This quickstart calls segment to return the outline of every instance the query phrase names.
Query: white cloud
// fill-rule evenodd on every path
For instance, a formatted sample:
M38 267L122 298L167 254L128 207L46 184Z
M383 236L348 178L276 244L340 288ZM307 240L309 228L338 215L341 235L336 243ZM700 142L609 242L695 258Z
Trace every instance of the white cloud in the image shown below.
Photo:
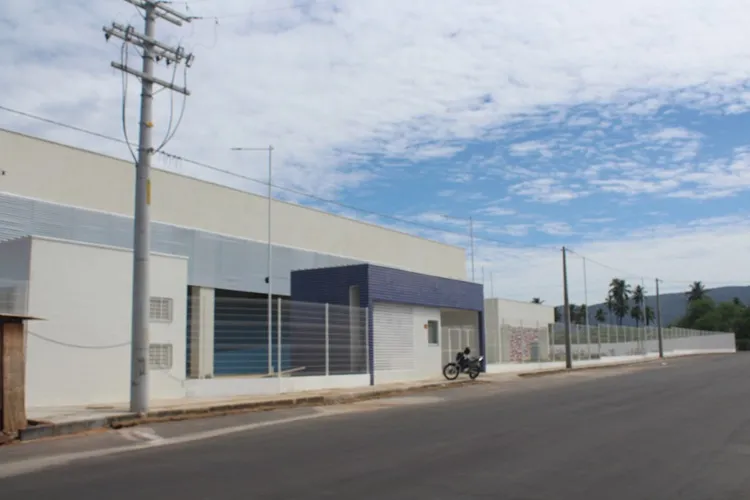
M691 280L702 280L708 287L732 284L750 284L750 267L743 264L742 256L750 252L750 215L699 220L680 226L665 226L643 229L629 234L620 232L610 238L574 245L573 250L587 257L587 283L589 303L599 303L605 297L608 283L614 277L624 278L634 284L640 284L643 277L648 292L654 293L654 277L665 280L660 289L665 293L678 292L686 289ZM522 250L482 243L478 246L476 264L485 269L485 287L489 288L489 273L493 272L493 287L496 296L530 301L532 297L540 297L550 304L562 304L562 273L560 248L531 249ZM571 302L584 303L583 261L574 252L568 255L569 290ZM601 263L616 269L605 268L597 263Z
M569 235L573 234L573 230L570 224L562 222L546 222L539 225L537 229L539 231L551 235L558 236Z
M479 213L484 215L495 216L505 216L512 215L516 214L516 210L512 209L494 206L489 206L476 211Z
M577 192L565 187L554 179L548 178L542 178L531 181L526 181L513 186L508 190L515 195L529 198L534 201L542 203L554 203L572 200L572 199L586 195L586 191L579 191Z
M159 38L175 45L181 40L197 55L188 84L192 91L182 126L169 150L262 178L263 166L226 152L231 145L276 145L280 182L322 194L365 183L370 176L351 171L352 151L361 159L372 155L424 158L445 157L460 147L443 143L476 139L515 116L550 106L603 100L618 103L617 112L648 113L677 98L694 107L717 106L738 110L750 102L747 91L735 84L745 79L750 67L745 51L747 3L742 0L679 0L622 2L534 0L518 3L487 0L457 0L397 2L393 0L343 0L292 8L294 2L230 0L190 4L195 15L248 14L221 18L217 27L210 18L179 29L162 22L158 29ZM2 66L14 68L0 75L4 103L113 135L119 135L120 76L107 65L118 57L117 43L104 44L100 27L112 21L141 23L131 6L123 2L6 0L3 4ZM22 120L3 115L0 123L16 128L28 128L87 147L125 155L125 149L103 146L99 140L28 126ZM156 97L156 127L163 133L169 108L166 93ZM137 88L132 80L128 113L131 127L137 122ZM540 124L562 120L563 115L540 119Z

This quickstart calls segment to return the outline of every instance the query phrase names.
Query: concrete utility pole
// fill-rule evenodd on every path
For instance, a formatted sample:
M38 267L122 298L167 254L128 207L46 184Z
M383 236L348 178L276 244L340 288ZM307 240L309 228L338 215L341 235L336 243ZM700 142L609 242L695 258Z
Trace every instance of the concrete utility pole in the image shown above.
M658 342L659 356L662 360L664 357L663 344L662 327L661 318L660 301L660 297L659 284L660 280L657 278L655 279L656 293L656 314L657 328Z
M572 354L570 324L571 319L570 315L568 287L567 270L567 250L563 246L562 251L563 278L564 310L564 319L565 323L564 326L565 340L566 362L566 369L572 369Z
M168 7L162 2L151 0L124 0L143 11L145 23L144 33L139 33L131 26L125 26L115 23L103 29L107 40L113 37L119 38L126 44L131 44L142 48L142 72L126 66L124 61L111 63L112 67L136 77L141 81L140 126L136 171L133 260L131 376L130 411L139 414L149 412L149 341L150 299L149 282L151 185L150 180L151 157L154 153L152 132L153 122L153 110L154 84L188 96L189 90L154 76L154 64L163 60L167 65L184 63L189 67L193 60L192 54L186 54L182 47L173 48L155 39L156 19L160 18L178 26L185 22L190 22L191 18Z

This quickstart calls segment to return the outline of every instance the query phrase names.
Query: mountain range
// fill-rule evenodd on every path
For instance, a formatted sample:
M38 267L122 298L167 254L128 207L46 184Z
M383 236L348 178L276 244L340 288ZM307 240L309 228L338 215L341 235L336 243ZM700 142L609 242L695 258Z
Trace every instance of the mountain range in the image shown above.
M687 305L687 295L683 292L675 293L661 294L660 301L662 320L662 325L666 326L678 320L685 314ZM730 287L722 287L710 289L706 289L706 295L711 298L717 303L732 301L736 297L740 299L744 304L750 305L750 286L732 286ZM597 309L602 308L607 314L606 304L602 302L603 303L591 304L588 309L589 320L590 324L596 324L595 316ZM646 297L645 305L650 307L656 310L656 297L652 295ZM635 321L630 316L626 316L621 324L631 326L635 326ZM556 308L561 314L564 306L557 306ZM614 317L609 322L614 323L617 321Z

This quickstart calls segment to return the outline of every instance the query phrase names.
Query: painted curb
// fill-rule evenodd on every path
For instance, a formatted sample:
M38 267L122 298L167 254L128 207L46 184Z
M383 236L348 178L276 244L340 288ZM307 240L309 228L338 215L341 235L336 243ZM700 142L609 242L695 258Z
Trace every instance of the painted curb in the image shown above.
M17 440L23 442L72 435L96 430L125 428L149 423L213 417L237 413L267 411L295 407L345 404L382 398L400 394L442 389L489 382L485 380L471 380L466 379L456 381L434 382L427 384L385 389L361 393L287 397L272 400L250 401L154 411L146 415L128 414L56 424L44 424L30 427L18 432Z

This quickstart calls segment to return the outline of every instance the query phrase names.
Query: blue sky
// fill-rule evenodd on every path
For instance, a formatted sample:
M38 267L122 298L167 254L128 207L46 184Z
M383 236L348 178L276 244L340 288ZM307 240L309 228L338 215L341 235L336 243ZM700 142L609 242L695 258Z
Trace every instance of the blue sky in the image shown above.
M744 0L634 0L627 2L600 0L443 0L435 1L357 0L313 1L269 0L177 1L176 6L202 18L183 28L160 24L159 37L196 53L187 84L192 91L179 131L165 149L171 154L204 162L235 173L227 176L182 160L159 158L161 167L260 193L265 179L265 158L229 152L232 146L276 147L275 184L339 202L324 203L281 189L276 196L468 248L468 216L474 219L476 242L475 271L498 296L524 300L537 296L554 303L561 300L560 246L572 247L571 296L575 302L600 300L612 276L651 282L659 275L667 291L683 290L694 279L713 285L750 283L750 267L743 262L750 248L750 138L750 64L745 23L750 7ZM0 104L121 138L121 77L108 63L120 59L120 45L103 41L101 27L113 21L141 26L135 8L121 0L61 2L50 0L9 0L0 7L0 65L14 69L0 74ZM128 150L116 143L0 111L0 125L125 158ZM128 87L125 120L135 138L138 90L133 80ZM156 132L165 134L171 99L163 93L156 99ZM584 288L580 255L587 256L587 280ZM134 51L127 62L138 64ZM164 67L160 77L172 78Z

